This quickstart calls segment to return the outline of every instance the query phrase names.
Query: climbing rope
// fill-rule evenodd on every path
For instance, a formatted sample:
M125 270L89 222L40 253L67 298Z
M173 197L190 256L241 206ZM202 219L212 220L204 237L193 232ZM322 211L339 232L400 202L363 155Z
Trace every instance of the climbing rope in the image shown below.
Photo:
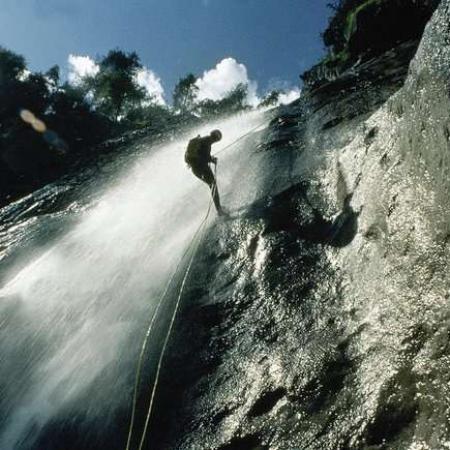
M190 245L189 245L177 264L176 268L166 285L164 290L158 301L157 306L153 314L150 322L142 345L137 367L133 395L132 410L127 441L126 450L130 450L130 448L136 413L138 391L141 379L142 367L143 362L149 339L150 336L160 309L172 283L177 274L182 262L191 248L192 242L194 242L200 230L207 218L206 216L202 223L201 223L193 237Z
M160 378L160 374L164 357L173 328L174 323L180 306L181 300L187 280L191 270L194 259L200 244L203 239L204 234L206 230L206 220L203 225L203 229L201 234L194 247L194 249L184 276L171 320L163 346L158 363L155 379L152 390L150 402L138 450L142 450L146 436L155 398L156 393ZM211 205L210 206L206 218L209 216Z
M163 292L159 299L146 333L141 349L136 372L135 382L133 395L132 412L127 440L126 450L130 450L136 414L137 400L139 387L141 380L142 366L149 339L154 327L155 322L161 307L166 296L174 279L177 274L182 262L191 249L195 247L190 260L183 279L175 307L159 359L149 406L139 448L141 450L144 442L153 406L154 400L162 366L163 359L180 303L185 284L193 262L198 247L203 238L203 234L205 230L205 226L209 217L217 184L215 184L212 193L207 212L204 218L197 229L189 245L179 261L175 270L167 283ZM215 179L217 179L217 164L215 167ZM197 236L201 233L201 238L197 240Z
M217 155L227 150L233 146L240 141L256 131L259 128L267 123L267 120L266 120L253 128L248 132L238 138L234 141L215 153L215 155Z
M214 194L217 187L217 163L214 172L216 182L212 190L212 194L206 214L193 236L190 243L178 263L175 270L168 281L160 297L147 329L141 348L136 373L133 393L132 410L127 440L126 450L130 450L136 417L138 392L141 381L142 369L145 354L152 331L162 305L183 261L192 248L193 250L182 281L177 299L168 329L159 358L145 421L143 430L139 444L138 450L142 450L147 435L148 427L151 416L164 358L179 308L184 290L195 256L206 230L206 226L212 207ZM229 149L264 125L268 121L266 120L223 148L215 154L219 154Z

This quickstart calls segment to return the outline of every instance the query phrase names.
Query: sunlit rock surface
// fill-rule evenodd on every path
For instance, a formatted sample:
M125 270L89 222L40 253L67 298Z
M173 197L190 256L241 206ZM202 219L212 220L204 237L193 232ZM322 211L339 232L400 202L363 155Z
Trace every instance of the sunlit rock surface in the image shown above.
M416 45L410 42L354 68L316 90L304 92L301 100L278 111L275 119L261 113L219 124L231 140L253 130L262 120L271 125L266 131L253 133L221 159L218 176L224 204L232 210L230 219L211 221L190 273L163 367L144 448L166 450L347 449L385 449L434 450L450 448L450 346L449 273L450 0L444 0L435 14L409 67ZM160 293L207 210L208 192L176 163L181 159L186 136L149 160L140 158L127 178L114 181L116 161L106 163L99 171L53 185L1 211L2 291L0 342L0 442L5 449L64 450L125 449L136 363L147 323ZM186 261L170 290L146 355L132 448L137 448L162 341L176 300ZM112 182L116 184L112 193L102 194Z
M154 420L153 435L160 448L275 449L450 449L449 258L450 2L444 1L434 15L411 65L405 86L393 95L403 77L405 46L372 62L370 66L304 95L303 101L282 111L261 151L261 199L239 213L236 220L215 224L200 254L184 305Z

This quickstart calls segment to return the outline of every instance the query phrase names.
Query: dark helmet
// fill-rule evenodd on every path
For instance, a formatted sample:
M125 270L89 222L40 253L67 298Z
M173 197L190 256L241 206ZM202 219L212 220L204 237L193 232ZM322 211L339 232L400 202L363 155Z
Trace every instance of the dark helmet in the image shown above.
M222 134L220 130L216 129L217 130L213 130L210 134L210 137L216 142L220 141L222 138Z

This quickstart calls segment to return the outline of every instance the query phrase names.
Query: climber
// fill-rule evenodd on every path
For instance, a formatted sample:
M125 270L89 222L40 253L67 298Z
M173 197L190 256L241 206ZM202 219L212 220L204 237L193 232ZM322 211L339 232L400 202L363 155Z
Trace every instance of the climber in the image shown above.
M220 130L213 130L209 136L201 137L200 135L190 141L185 154L185 161L193 172L193 174L207 184L210 188L214 203L219 216L225 216L226 213L220 204L220 200L216 180L214 174L209 165L210 163L217 164L217 158L212 156L211 155L211 145L222 140L222 134Z

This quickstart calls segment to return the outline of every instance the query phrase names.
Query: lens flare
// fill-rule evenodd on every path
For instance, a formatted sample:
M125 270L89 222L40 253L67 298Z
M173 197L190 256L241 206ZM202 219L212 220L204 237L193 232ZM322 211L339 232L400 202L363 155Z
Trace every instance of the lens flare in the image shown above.
M22 120L32 126L34 130L40 133L44 133L47 129L46 124L41 120L36 117L31 111L24 109L22 109L19 114Z
M44 133L47 129L46 125L45 124L42 120L36 118L31 124L34 130L40 133Z
M36 120L36 118L34 114L30 111L25 109L22 109L20 112L20 116L24 122L31 124Z

